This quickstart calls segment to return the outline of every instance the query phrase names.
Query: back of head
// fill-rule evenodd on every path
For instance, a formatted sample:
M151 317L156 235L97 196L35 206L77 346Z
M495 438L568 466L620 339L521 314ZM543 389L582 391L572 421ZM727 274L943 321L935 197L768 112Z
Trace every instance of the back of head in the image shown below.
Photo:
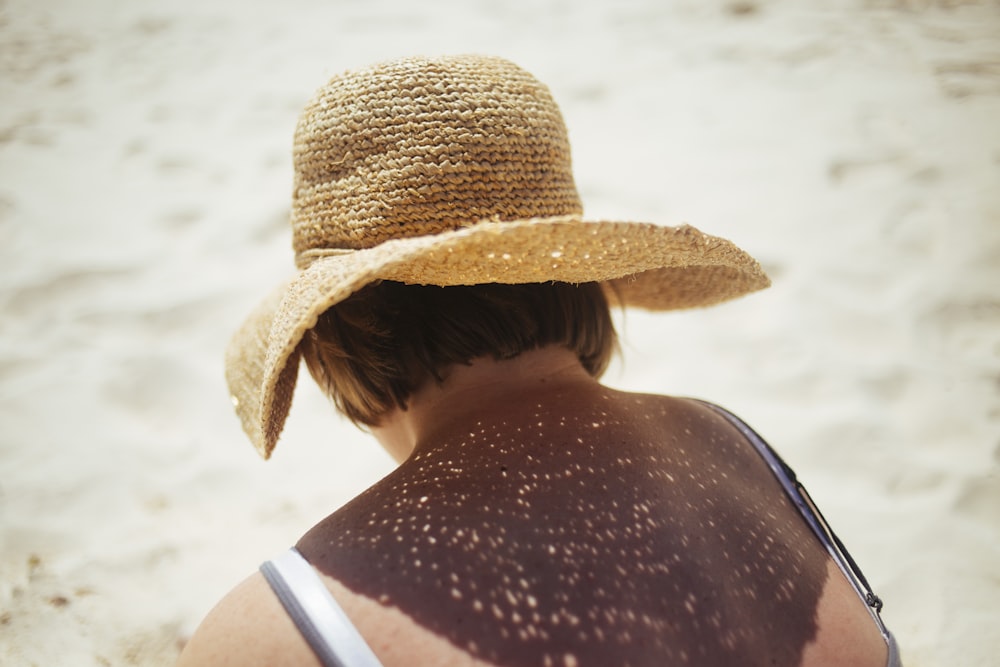
M603 289L596 283L573 285L564 283L494 284L442 287L385 281L370 285L321 315L317 324L303 339L302 351L311 375L345 415L357 424L376 425L382 415L396 407L405 409L408 398L426 382L442 382L450 365L468 363L477 358L509 359L529 350L550 345L565 347L576 353L585 369L596 378L604 371L616 346L616 336Z

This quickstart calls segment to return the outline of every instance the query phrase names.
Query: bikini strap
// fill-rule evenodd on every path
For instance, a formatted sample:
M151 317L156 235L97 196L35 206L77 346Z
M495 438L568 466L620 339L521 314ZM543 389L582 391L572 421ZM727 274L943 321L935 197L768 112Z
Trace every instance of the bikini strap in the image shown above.
M381 664L312 567L294 547L275 558L262 564L260 570L285 609L324 667L381 667Z

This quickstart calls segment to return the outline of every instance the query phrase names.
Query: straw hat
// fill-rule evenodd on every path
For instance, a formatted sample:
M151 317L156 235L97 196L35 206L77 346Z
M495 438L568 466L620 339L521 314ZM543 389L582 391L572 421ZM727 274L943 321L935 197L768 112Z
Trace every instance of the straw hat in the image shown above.
M547 88L513 63L490 56L403 59L340 75L318 91L302 112L294 138L295 177L291 223L298 273L255 310L234 337L227 351L227 380L244 429L263 458L269 458L288 415L299 366L298 344L324 311L375 280L447 286L458 284L603 281L614 286L614 294L628 305L659 310L711 305L770 285L757 261L729 242L686 226L668 227L636 222L585 221L571 171L570 150L562 117Z

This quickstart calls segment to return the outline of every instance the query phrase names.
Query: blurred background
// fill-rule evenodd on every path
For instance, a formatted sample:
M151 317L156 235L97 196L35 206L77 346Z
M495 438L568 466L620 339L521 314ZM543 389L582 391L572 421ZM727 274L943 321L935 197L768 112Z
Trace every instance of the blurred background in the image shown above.
M337 417L304 375L281 445L267 464L256 457L232 412L221 368L226 340L257 301L294 270L287 221L291 180L290 140L298 111L315 89L342 70L404 55L479 52L507 56L548 84L563 109L573 146L577 181L590 217L691 225L732 240L761 260L775 283L769 291L709 310L667 314L619 313L624 353L605 378L615 387L703 397L727 406L753 424L795 467L885 602L885 616L910 667L996 664L1000 608L1000 3L994 0L606 0L249 1L0 0L0 663L7 665L170 665L193 628L221 595L316 522L390 469L390 461L367 436Z

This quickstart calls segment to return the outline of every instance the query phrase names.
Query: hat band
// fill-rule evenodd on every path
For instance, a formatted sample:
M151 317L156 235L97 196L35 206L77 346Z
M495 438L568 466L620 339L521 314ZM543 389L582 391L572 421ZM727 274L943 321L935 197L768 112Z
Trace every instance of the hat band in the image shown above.
M353 253L357 251L356 249L346 248L312 248L297 253L295 260L296 265L298 269L303 270L312 264L316 260L327 257L345 255Z

